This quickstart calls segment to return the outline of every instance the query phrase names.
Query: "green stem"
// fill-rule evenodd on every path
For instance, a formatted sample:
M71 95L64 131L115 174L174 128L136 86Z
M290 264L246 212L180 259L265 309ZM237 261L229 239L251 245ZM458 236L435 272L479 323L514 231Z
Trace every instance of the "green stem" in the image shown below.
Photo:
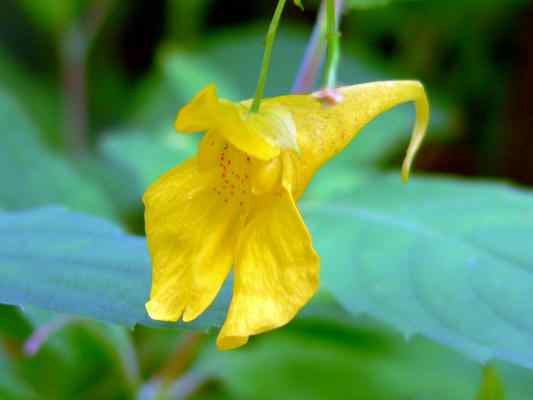
M251 108L251 112L258 112L260 108L260 104L263 97L267 78L270 66L273 46L278 29L280 20L286 1L287 0L279 0L273 16L266 38L265 49L261 69L255 96Z
M324 73L324 87L327 89L331 89L335 88L337 71L340 58L340 51L338 26L336 12L336 0L327 0L326 13L326 20L327 40L328 46L327 50L326 63Z
M60 51L62 67L65 124L64 128L65 142L72 155L79 156L86 152L88 145L88 127L89 121L87 91L87 64L90 50L105 21L112 9L116 0L93 0L87 13L83 19L74 22L72 26L63 33L60 44Z

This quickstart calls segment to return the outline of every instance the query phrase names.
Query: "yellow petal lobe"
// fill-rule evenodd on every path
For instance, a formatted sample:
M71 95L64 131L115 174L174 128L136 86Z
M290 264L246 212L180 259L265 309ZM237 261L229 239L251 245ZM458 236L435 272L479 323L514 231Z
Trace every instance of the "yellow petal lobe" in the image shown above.
M278 193L262 196L251 221L242 231L236 256L233 296L227 318L217 339L217 347L222 350L228 350L241 346L247 342L249 337L287 324L317 291L319 271L319 258L312 246L310 235L295 204L291 194L286 190L282 190Z
M249 128L251 134L261 136L272 146L281 150L291 150L299 152L299 147L297 141L297 130L291 114L289 110L279 105L266 103L258 113L249 113L244 117Z
M281 150L293 150L298 151L297 134L295 125L290 111L279 105L273 104L265 106L257 113L249 112L249 101L237 103L218 98L215 85L209 85L197 94L178 114L175 125L176 130L180 133L190 133L210 130L214 131L237 148L246 153L261 160L269 160L279 155Z
M239 228L238 210L212 193L213 183L217 181L214 173L200 172L196 158L192 159L168 172L152 185L144 195L146 232L149 250L152 258L152 287L150 299L146 307L151 318L164 321L178 321L182 315L185 321L193 320L211 304L228 274L232 263L234 234Z
M279 155L281 150L267 140L267 136L263 131L265 128L259 125L256 120L244 105L222 100L217 115L216 129L218 133L238 149L260 160L269 160Z
M202 89L189 103L180 110L175 122L175 129L180 133L194 133L208 130L213 124L213 119L219 111L217 94L216 93L216 86L211 84Z
M281 183L282 169L282 164L280 158L278 157L266 162L258 162L254 164L254 168L252 170L251 188L253 194L260 195L272 192L279 188Z

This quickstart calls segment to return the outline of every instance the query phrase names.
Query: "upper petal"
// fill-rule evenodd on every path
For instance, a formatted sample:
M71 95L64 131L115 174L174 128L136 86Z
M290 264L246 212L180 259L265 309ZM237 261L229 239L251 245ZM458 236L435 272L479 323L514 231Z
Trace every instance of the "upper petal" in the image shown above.
M253 114L249 113L248 108L241 104L231 102L223 100L220 103L220 112L217 117L216 128L217 133L221 135L234 146L245 153L261 160L269 160L279 155L280 151L279 147L269 141L267 136L264 131L265 129L257 124L257 117Z
M196 159L192 159L168 172L149 188L144 197L147 241L153 264L151 296L146 308L151 318L166 321L176 321L183 315L184 321L189 321L197 317L211 304L228 274L233 260L233 245L239 221L237 208L225 203L213 193L213 185L216 178L211 171L200 171Z
M270 99L266 101L283 105L289 110L295 121L301 153L299 182L296 182L295 192L297 196L301 195L311 178L321 165L343 150L368 123L382 113L402 103L415 101L417 113L416 123L404 163L401 176L406 179L414 157L425 133L429 119L429 107L426 95L422 84L416 81L384 81L351 86L338 89L344 99L335 105L325 105L313 96L303 95L288 96Z
M260 160L269 160L279 155L281 150L298 150L296 128L290 111L282 106L274 104L266 105L257 113L249 112L248 102L236 103L218 98L215 85L209 85L198 93L178 114L175 125L177 132L187 133L211 130L240 150Z
M223 350L239 347L247 342L249 336L279 327L289 322L314 294L318 287L319 265L319 258L312 246L311 238L291 195L286 189L277 194L262 196L256 214L242 232L236 258L233 296L227 318L217 340L217 346Z
M178 132L183 133L192 133L204 131L210 128L213 124L213 119L219 111L219 103L216 91L216 87L214 84L210 84L203 89L186 105L180 110L175 122L175 127Z
M295 124L291 114L287 108L280 105L265 103L258 113L248 113L245 117L247 125L252 134L262 136L272 147L282 150L292 150L298 152L299 148L297 140L297 132Z

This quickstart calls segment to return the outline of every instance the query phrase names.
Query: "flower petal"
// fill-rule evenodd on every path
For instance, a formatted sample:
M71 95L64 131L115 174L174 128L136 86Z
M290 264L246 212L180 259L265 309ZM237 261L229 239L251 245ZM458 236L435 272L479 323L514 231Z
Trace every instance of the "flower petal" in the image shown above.
M279 155L280 149L268 140L268 136L263 134L263 129L257 122L257 115L248 112L248 108L243 105L222 100L220 103L220 110L217 121L217 132L221 135L234 146L245 153L262 160L269 160Z
M215 129L212 129L207 131L201 140L198 149L198 153L197 157L198 161L198 165L201 170L206 170L211 169L216 167L219 161L219 157L221 153L222 153L227 142L221 135L219 135Z
M183 315L183 321L193 320L209 306L216 296L228 274L233 260L233 248L239 223L238 210L222 202L219 197L213 195L214 172L198 170L197 159L193 159L171 170L150 187L144 197L146 230L153 267L151 298L146 307L151 318L164 321L176 321Z
M252 134L257 135L265 139L273 147L284 150L292 150L298 152L297 134L296 127L291 114L288 109L279 105L266 103L259 112L246 115L247 124Z
M286 189L275 195L262 196L256 214L242 232L237 252L233 297L226 321L217 340L217 346L223 350L239 347L247 342L249 337L287 324L314 294L318 286L319 258L312 246L311 238L291 195Z
M277 104L265 104L259 112L255 113L249 112L249 101L237 103L218 98L215 85L209 85L202 90L184 107L179 111L175 124L176 130L181 133L191 133L209 130L214 131L240 150L256 158L263 160L269 160L279 155L281 150L293 150L298 151L297 134L295 125L289 110Z
M178 114L175 124L176 130L180 133L194 133L204 131L208 129L212 126L214 116L219 112L219 103L216 92L216 86L211 84L202 89L188 104L182 108Z
M416 107L417 115L416 123L402 169L402 178L406 180L416 152L420 145L429 122L429 106L423 85L417 81L387 81L369 83L345 87L338 90L343 99L333 106L324 104L313 96L303 95L284 96L265 100L265 103L271 103L280 104L290 110L295 122L298 134L298 141L301 151L301 163L305 168L305 173L300 176L300 180L295 186L296 199L300 196L316 171L327 161L343 150L368 123L382 113L400 104L413 101Z

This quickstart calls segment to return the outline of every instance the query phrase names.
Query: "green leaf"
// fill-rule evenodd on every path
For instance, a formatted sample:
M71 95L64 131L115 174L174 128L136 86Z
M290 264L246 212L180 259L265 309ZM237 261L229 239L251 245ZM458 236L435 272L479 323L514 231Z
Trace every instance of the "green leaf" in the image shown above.
M149 135L139 131L114 132L106 136L100 144L100 149L104 156L121 165L135 175L138 186L136 190L138 200L147 187L167 171L196 153L197 139L189 135L179 135L169 129L168 132L155 135Z
M322 287L336 295L343 306L355 315L368 314L397 328L407 337L420 334L463 352L481 363L494 357L533 369L533 315L530 311L530 297L533 292L533 254L530 241L533 234L533 195L504 185L423 178L414 179L405 187L396 175L382 177L376 176L334 200L325 198L305 207L305 220L311 229L318 252L322 259Z
M147 326L199 330L207 330L220 326L224 320L231 295L232 278L230 276L213 305L199 318L191 323L170 324L153 321L148 318L144 306L149 296L151 281L151 265L144 238L129 236L113 225L102 220L56 208L44 208L31 211L12 213L0 213L0 239L3 245L0 255L0 303L20 306L26 308L30 306L69 315L81 316L131 327L139 323ZM331 312L331 308L324 301L312 306L303 311L307 316Z
M298 7L303 11L304 9L304 7L301 0L293 0L294 4Z
M169 27L170 37L178 42L195 40L206 24L207 17L211 4L211 0L170 0L167 4L167 23Z
M505 399L503 383L501 382L500 378L496 369L493 365L486 365L483 370L483 377L481 386L480 390L477 395L476 400L503 400Z
M134 391L137 386L140 382L140 372L137 357L132 339L126 328L117 325L97 323L90 321L83 324L86 334L98 340L96 345L107 357L104 364L112 368L115 373L110 377L116 381L105 382L104 386L111 387L117 385L116 378L119 378L130 391Z
M265 399L285 398L297 400L348 399L352 400L429 399L434 400L473 399L480 379L480 366L445 348L422 338L416 338L409 342L368 321L355 325L342 321L326 323L320 320L308 320L291 323L288 328L255 338L243 349L230 352L217 352L211 347L205 352L192 373L209 375L220 380L232 399ZM528 390L533 390L532 372L516 367L499 365L511 389L509 399L519 400L526 399Z
M377 7L383 7L395 2L398 2L398 0L346 0L346 6L347 8L358 9L369 9Z
M59 90L53 83L48 80L45 74L34 71L28 71L24 65L18 63L10 56L8 52L0 48L0 92L4 91L11 94L26 111L32 116L33 120L47 141L56 144L60 142L60 132L58 129L63 119L63 111L61 105L61 100Z
M28 0L20 0L19 4L27 13L36 24L43 29L51 33L58 35L62 32L76 15L77 8L79 7L83 0L69 0L65 1L43 0L38 1Z
M85 174L90 171L93 179L106 189L109 196L114 200L117 210L120 210L121 220L128 228L132 232L144 233L144 225L142 197L146 189L163 174L195 153L198 136L186 135L179 135L168 128L166 131L149 134L141 131L129 130L111 132L105 135L99 144L100 159L93 160L84 167Z
M228 76L213 64L201 54L194 54L163 48L160 52L156 69L152 75L141 85L135 97L131 108L129 125L138 129L163 130L167 131L173 129L175 119L179 109L192 99L197 92L210 83L216 83L219 95L229 98L239 99L238 88L228 80Z
M0 335L12 339L20 341L25 339L31 332L31 327L30 325L23 316L19 309L15 307L3 305L0 304Z
M17 372L26 382L30 382L32 388L44 398L69 399L75 397L81 399L108 398L124 398L122 393L133 392L138 382L138 367L134 352L132 340L127 329L123 327L68 317L27 305L24 309L24 318L34 327L33 338L27 335L24 341L24 349L27 349L28 341L32 341L36 347L32 347L32 355L19 357L12 363ZM54 364L54 368L46 367ZM23 342L20 342L21 352Z
M135 328L134 335L136 348L142 350L137 352L138 361L142 368L143 376L153 376L161 370L161 366L168 362L170 354L169 349L176 349L184 338L183 335L188 335L189 333L176 330L162 329L154 329L140 325Z
M36 129L14 101L0 91L0 132L2 139L0 150L0 203L7 209L21 209L33 207L38 205L61 204L77 209L104 216L112 216L114 211L107 198L100 188L83 179L66 161L51 153L39 140Z
M0 398L3 400L36 400L38 398L28 386L19 378L2 352L0 347Z
M106 221L56 208L45 208L37 210L15 213L0 213L0 239L2 246L0 253L0 303L23 306L32 305L43 309L117 323L130 327L139 322L151 326L178 327L203 330L217 326L223 321L228 303L231 281L222 291L218 299L202 317L190 324L165 324L151 321L146 314L144 304L148 299L151 282L151 265L144 238L130 236Z
M533 280L530 272L533 259L528 242L533 229L531 221L532 199L529 194L500 185L426 179L414 179L409 186L400 185L398 176L380 177L375 174L371 180L362 180L355 193L345 192L343 199L315 198L315 204L307 204L306 221L314 233L314 241L323 261L322 286L336 295L344 307L354 314L367 313L396 326L406 337L419 333L464 352L479 361L498 358L531 368L533 357L530 346L533 322L528 311L528 295L533 288ZM46 209L18 214L1 213L0 228L4 249L0 256L0 302L17 305L33 304L38 307L120 323L130 326L138 322L159 325L147 320L143 305L148 296L150 281L150 262L143 239L130 237L104 221L56 209ZM218 326L223 319L229 297L229 283L212 309L197 323L188 326L199 328Z

